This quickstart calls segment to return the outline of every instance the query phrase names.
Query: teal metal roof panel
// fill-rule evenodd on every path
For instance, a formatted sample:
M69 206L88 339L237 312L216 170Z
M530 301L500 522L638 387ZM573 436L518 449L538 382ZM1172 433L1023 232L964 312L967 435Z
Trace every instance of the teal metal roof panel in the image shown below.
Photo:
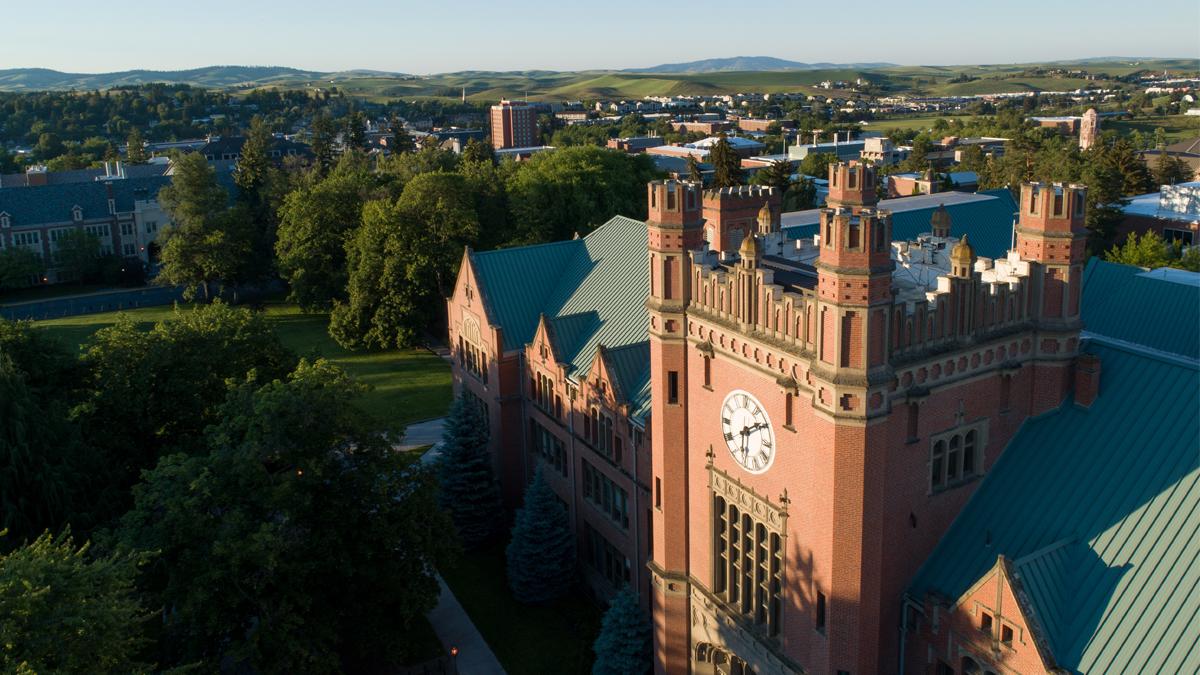
M1067 401L1059 410L1027 422L993 467L909 587L917 599L932 589L956 599L991 569L1000 554L1016 560L1017 574L1029 587L1035 615L1047 633L1057 664L1074 672L1200 672L1200 416L1200 367L1196 363L1089 339L1083 348L1102 359L1101 393L1087 411ZM1060 551L1043 551L1065 540L1077 542Z
M1094 257L1085 269L1081 310L1087 332L1196 359L1200 358L1200 287L1146 276L1142 268L1103 261Z
M646 223L618 215L583 238L570 241L471 254L483 295L497 323L504 328L506 350L521 348L533 338L540 314L547 317L555 334L559 357L569 364L571 374L589 371L598 346L603 345L609 350L622 389L635 411L649 410L648 314L644 305L649 293Z
M519 349L532 340L545 299L554 289L560 275L577 250L583 246L580 239L546 244L472 253L471 258L491 320L504 329L504 350Z

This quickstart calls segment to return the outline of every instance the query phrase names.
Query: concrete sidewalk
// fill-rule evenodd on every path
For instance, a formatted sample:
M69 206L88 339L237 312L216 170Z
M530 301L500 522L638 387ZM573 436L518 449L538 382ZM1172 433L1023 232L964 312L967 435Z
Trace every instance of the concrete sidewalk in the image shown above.
M409 425L405 430L402 444L395 446L401 450L410 450L425 446L437 446L441 443L445 418L441 417ZM428 463L431 460L427 458L428 451L421 461Z
M440 591L438 604L427 616L447 653L453 648L459 649L455 660L457 672L463 675L503 675L505 671L461 605L441 577L437 575ZM432 445L421 457L422 464L430 464L436 461L439 454L444 417L409 426L406 432L405 440L408 448Z
M455 661L457 672L463 675L483 675L504 674L505 671L456 598L439 575L438 580L441 590L437 606L426 615L448 654L453 647L459 649Z

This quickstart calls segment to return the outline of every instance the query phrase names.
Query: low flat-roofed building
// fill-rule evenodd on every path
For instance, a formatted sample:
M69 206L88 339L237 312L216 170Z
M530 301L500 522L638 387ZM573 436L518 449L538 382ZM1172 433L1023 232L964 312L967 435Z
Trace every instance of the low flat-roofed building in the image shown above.
M1141 234L1151 230L1157 232L1165 239L1189 246L1200 243L1200 181L1171 186L1163 185L1159 191L1133 197L1122 209L1125 215L1118 229L1118 235L1121 240L1131 234Z

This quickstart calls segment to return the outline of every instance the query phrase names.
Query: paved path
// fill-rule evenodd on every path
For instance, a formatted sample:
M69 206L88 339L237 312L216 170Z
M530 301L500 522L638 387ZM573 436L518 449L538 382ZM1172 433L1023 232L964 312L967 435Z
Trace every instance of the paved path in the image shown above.
M406 429L402 444L396 447L402 450L410 450L425 446L440 446L445 418L436 418L409 425ZM428 463L434 458L428 458L428 451L421 461Z
M439 575L438 580L441 590L437 606L427 616L447 652L456 646L459 652L456 658L457 672L463 675L504 675L505 671L456 598Z
M437 606L426 615L447 652L457 646L458 652L456 659L457 672L462 675L504 675L505 671L461 605L441 577L436 575L441 590ZM430 463L436 460L440 443L443 417L408 427L408 434L417 433L420 439L434 438L433 447L422 455L422 463ZM417 445L425 445L430 443L422 442Z

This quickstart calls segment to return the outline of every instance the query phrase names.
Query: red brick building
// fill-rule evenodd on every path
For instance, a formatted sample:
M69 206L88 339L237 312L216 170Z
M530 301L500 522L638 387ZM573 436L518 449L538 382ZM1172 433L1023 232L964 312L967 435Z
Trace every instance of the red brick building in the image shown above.
M670 180L650 183L646 224L617 217L581 240L484 253L467 252L449 308L451 342L457 354L456 385L484 401L490 412L498 471L513 504L536 461L544 462L576 525L584 576L601 597L625 582L639 589L652 614L657 673L898 673L1049 672L1055 662L1037 649L1006 657L1014 669L999 671L989 641L1035 634L1034 620L995 599L1014 593L1003 555L959 574L972 587L949 603L965 626L983 621L979 607L989 608L988 634L940 656L946 631L933 604L919 604L943 578L911 586L937 546L1027 421L1040 416L1073 421L1057 410L1076 388L1079 401L1094 401L1100 369L1091 354L1080 365L1085 187L1055 184L1023 185L1015 249L995 260L977 257L966 237L952 239L945 213L922 243L928 254L911 254L918 242L892 242L890 212L878 208L873 167L854 162L831 166L829 198L813 246L787 241L779 228L777 193L703 192L698 185Z
M490 112L491 134L493 149L521 148L541 145L538 141L537 114L536 108L524 102L502 100L499 104L491 107Z

